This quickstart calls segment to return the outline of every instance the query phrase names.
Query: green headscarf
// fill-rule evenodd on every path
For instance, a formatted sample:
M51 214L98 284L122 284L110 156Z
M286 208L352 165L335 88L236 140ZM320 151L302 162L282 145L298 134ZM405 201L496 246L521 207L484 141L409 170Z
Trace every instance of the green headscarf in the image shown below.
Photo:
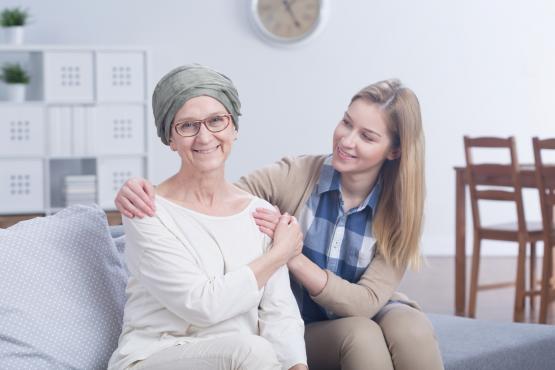
M231 80L226 76L208 67L197 64L192 64L175 68L164 76L158 83L155 88L152 99L152 106L158 135L164 144L169 145L172 122L176 113L189 99L200 96L209 96L217 100L224 105L228 112L232 115L235 128L238 129L238 121L241 106L237 91Z

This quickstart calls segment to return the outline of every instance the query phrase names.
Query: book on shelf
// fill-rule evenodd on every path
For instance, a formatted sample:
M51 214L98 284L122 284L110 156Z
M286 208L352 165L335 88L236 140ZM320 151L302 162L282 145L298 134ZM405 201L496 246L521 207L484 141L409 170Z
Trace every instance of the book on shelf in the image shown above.
M64 191L66 206L69 206L75 204L88 204L96 202L96 175L69 175L64 177Z

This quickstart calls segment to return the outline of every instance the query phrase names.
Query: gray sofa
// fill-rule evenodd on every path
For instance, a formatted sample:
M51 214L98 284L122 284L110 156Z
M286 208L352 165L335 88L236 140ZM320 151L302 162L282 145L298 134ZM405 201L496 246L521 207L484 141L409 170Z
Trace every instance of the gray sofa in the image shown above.
M0 229L0 370L41 369L105 369L109 357L116 346L121 326L127 273L123 259L124 238L122 227L108 227L103 211L97 207L73 206L52 216L25 221L5 230ZM429 314L436 331L447 370L478 369L555 369L555 327L529 324L500 323Z
M555 326L528 324L504 323L456 317L444 315L427 314L435 328L446 370L463 370L467 369L480 370L510 370L555 369Z

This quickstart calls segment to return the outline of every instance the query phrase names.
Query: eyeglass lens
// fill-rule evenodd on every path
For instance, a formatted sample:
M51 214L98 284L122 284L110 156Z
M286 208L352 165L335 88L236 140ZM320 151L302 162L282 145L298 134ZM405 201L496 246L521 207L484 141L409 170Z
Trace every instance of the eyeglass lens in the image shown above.
M204 124L207 129L212 132L218 132L224 130L229 124L231 119L230 115L215 115L217 116L210 117L204 120L192 121L187 121L181 122L176 125L176 130L180 135L185 136L195 136L200 130L201 124Z

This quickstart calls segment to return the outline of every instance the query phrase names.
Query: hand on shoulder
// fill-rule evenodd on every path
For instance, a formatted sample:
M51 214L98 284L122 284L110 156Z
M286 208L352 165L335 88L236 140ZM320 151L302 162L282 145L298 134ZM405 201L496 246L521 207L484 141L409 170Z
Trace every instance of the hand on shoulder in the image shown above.
M114 202L121 214L129 218L132 218L136 216L140 218L145 217L145 215L152 216L155 214L156 209L154 201L155 193L154 186L147 180L143 178L131 178L125 182L118 192Z

